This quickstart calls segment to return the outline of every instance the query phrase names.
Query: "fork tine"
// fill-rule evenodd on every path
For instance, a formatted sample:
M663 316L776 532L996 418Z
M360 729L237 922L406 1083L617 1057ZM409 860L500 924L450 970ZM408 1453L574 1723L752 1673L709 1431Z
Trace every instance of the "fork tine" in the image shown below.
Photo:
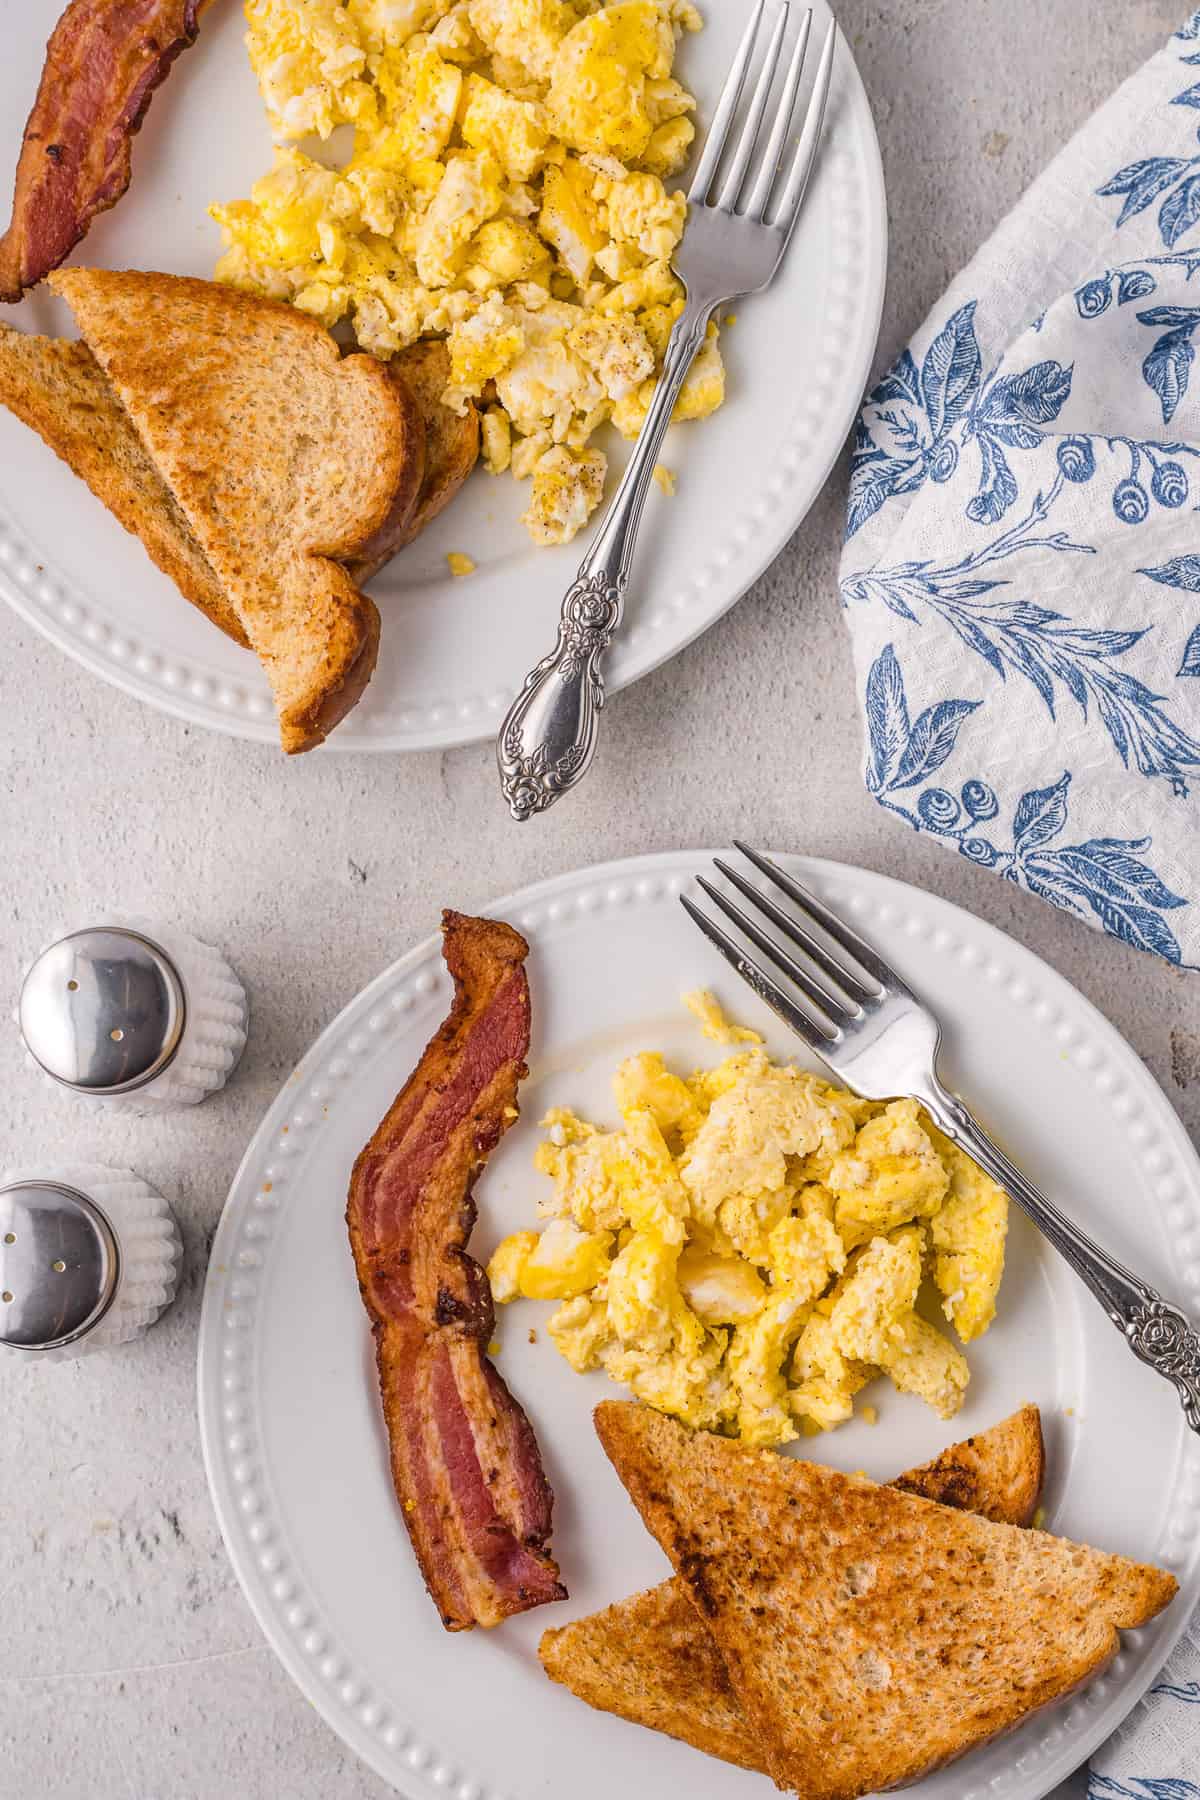
M745 30L713 116L704 147L689 190L688 200L699 205L704 203L725 147L737 109L766 0L757 0Z
M803 16L772 130L759 172L746 204L746 216L757 221L762 220L773 188L789 130L802 74L812 23L812 11L809 7Z
M842 1024L850 1019L850 1013L844 1002L833 993L828 991L765 933L753 917L713 886L702 876L696 876L697 884L708 897L767 958L772 965L786 975L827 1022L835 1036L839 1034Z
M792 1030L820 1055L836 1041L836 1034L832 1036L800 1009L755 960L747 955L726 932L690 901L686 895L680 895L681 903L693 921L734 970L784 1022Z
M713 862L723 876L756 908L762 911L789 940L805 951L822 979L843 990L851 1003L851 1010L862 1013L862 1002L876 1000L876 995L861 981L847 972L831 957L827 948L770 897L753 886L751 882L719 856Z
M879 984L880 989L908 993L906 985L890 966L850 927L833 913L796 879L787 874L771 860L735 838L735 847L746 859L783 892L874 980Z
M817 154L830 86L838 33L837 22L832 20L823 46L804 124L792 161L785 188L773 224L789 238L795 224Z
M749 111L741 132L731 164L717 199L718 208L731 212L735 210L740 192L752 159L776 72L782 40L786 31L790 9L790 0L782 0L766 51Z

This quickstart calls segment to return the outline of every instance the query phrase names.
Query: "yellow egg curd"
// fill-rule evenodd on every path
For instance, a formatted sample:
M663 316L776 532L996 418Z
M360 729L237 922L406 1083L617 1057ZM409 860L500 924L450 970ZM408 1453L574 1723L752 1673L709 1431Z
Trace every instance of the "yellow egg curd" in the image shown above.
M622 1062L612 1083L620 1126L606 1131L562 1108L548 1113L534 1163L551 1185L539 1203L544 1229L518 1232L500 1243L487 1269L496 1301L551 1300L559 1303L546 1328L557 1349L578 1372L600 1368L646 1402L691 1424L770 1446L850 1419L856 1394L881 1373L949 1419L961 1405L970 1374L962 1350L917 1307L924 1291L966 1345L989 1327L1004 1266L1008 1200L994 1182L938 1132L913 1100L867 1102L806 1071L771 1062L754 1033L728 1025L711 994L685 996L707 1038L746 1045L714 1067L681 1078L653 1051Z
M524 521L536 544L568 543L603 498L607 457L590 440L607 420L634 438L645 416L685 292L669 266L687 217L684 194L667 188L691 152L695 101L672 74L678 38L702 23L688 0L246 0L247 46L276 143L274 166L243 199L211 207L226 241L217 279L290 302L332 327L346 320L361 347L384 359L430 334L446 338L452 361L445 401L461 412L473 401L483 405L483 462L531 483ZM675 417L704 418L724 399L724 375L715 323L684 384ZM353 147L338 159L326 139L347 126Z

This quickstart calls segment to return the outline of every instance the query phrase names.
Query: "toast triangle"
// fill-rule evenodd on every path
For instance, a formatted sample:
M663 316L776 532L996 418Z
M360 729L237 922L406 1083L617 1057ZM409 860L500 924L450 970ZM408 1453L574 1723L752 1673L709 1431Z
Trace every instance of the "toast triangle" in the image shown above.
M249 646L243 627L185 518L112 387L85 342L37 336L6 326L0 327L0 399L79 476L126 530L138 536L153 561L191 603L243 648Z
M284 750L295 754L319 743L358 699L373 670L378 647L379 615L335 559L351 557L383 529L407 481L406 419L395 387L380 364L364 354L341 357L334 341L316 321L285 305L207 282L167 275L68 268L49 279L71 306L84 337L113 386L223 588L271 682Z
M964 1754L1080 1685L1116 1653L1119 1630L1142 1626L1171 1600L1178 1584L1167 1573L1036 1531L995 1523L819 1465L745 1448L632 1403L604 1402L596 1410L597 1434L644 1520L669 1556L712 1636L776 1785L812 1800L850 1800L909 1783Z
M758 1772L768 1772L753 1732L737 1700L720 1653L678 1576L589 1616L543 1634L538 1654L548 1675L594 1707L674 1737L710 1755ZM1001 1423L945 1450L931 1462L897 1477L893 1486L999 1521L1027 1526L1034 1517L1044 1479L1044 1450L1038 1408L1027 1406Z

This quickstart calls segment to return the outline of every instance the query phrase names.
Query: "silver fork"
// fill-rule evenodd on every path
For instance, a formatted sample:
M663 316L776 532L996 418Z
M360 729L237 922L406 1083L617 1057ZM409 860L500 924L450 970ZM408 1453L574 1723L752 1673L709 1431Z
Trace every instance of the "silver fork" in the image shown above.
M520 821L544 810L582 778L592 760L598 737L598 714L605 697L601 663L620 624L634 546L654 466L681 387L716 308L738 296L760 291L771 282L790 240L816 158L836 50L837 23L829 25L801 132L785 169L784 161L810 36L812 13L806 10L768 130L766 117L789 18L789 0L780 4L742 130L733 144L733 128L766 2L757 0L720 98L688 195L688 222L672 266L686 288L686 305L669 338L662 374L627 468L562 605L556 647L531 670L501 729L496 748L502 787L513 817ZM720 186L721 165L733 145Z
M851 1088L868 1099L916 1098L943 1132L982 1167L1024 1211L1085 1282L1137 1357L1176 1386L1189 1427L1200 1434L1200 1338L1183 1312L1124 1267L1029 1182L985 1132L961 1099L944 1086L936 1072L941 1029L935 1016L876 951L797 880L764 855L735 840L739 852L791 905L785 906L720 857L714 865L750 906L748 911L701 876L696 878L704 893L795 991L790 992L716 922L685 896L680 897L689 915L744 981ZM770 935L763 920L802 954L799 960Z

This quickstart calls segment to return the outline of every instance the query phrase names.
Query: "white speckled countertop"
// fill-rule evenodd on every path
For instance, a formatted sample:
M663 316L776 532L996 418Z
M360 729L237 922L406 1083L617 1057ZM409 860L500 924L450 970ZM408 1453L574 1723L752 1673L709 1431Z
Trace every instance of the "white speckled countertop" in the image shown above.
M38 1085L22 1066L14 1030L0 1032L0 1166L79 1153L133 1166L173 1201L185 1230L187 1267L178 1303L139 1346L51 1368L0 1361L0 1797L36 1800L380 1800L391 1791L354 1761L294 1689L263 1643L227 1564L205 1487L195 1421L194 1354L205 1259L229 1180L259 1116L310 1040L371 975L431 928L443 902L470 909L517 885L593 860L746 834L757 841L861 863L931 887L1015 934L1074 982L1126 1033L1194 1132L1200 1131L1200 1028L1192 979L1097 935L909 833L869 802L858 781L858 727L834 581L844 493L844 467L786 552L737 609L688 652L611 703L602 756L583 791L540 823L517 829L499 807L490 745L410 758L313 757L289 767L272 751L190 731L109 691L0 607L0 653L6 697L0 728L5 878L0 906L0 989L14 997L22 963L57 923L109 907L173 918L227 949L252 994L252 1039L233 1089L197 1110L150 1121L91 1111ZM838 9L874 104L889 188L893 248L880 360L889 360L960 265L1068 134L1178 23L1184 0L842 0Z

